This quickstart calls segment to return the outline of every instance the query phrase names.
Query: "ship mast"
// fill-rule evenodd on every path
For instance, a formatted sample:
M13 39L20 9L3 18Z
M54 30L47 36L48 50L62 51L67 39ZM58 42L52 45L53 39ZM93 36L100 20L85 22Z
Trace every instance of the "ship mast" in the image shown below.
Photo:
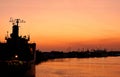
M10 23L11 21L13 25L12 30L12 32L10 36L12 37L10 38L17 39L19 36L19 23L25 23L25 21L20 19L14 19L14 21L11 17L10 19Z

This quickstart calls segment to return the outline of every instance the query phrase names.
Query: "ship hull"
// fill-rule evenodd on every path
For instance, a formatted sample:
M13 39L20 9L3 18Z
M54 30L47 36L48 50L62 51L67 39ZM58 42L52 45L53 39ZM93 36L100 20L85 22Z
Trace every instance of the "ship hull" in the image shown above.
M35 65L33 61L22 63L22 61L16 61L18 62L14 61L16 62L8 61L10 62L6 61L8 62L0 62L0 77L2 76L5 77L35 77Z

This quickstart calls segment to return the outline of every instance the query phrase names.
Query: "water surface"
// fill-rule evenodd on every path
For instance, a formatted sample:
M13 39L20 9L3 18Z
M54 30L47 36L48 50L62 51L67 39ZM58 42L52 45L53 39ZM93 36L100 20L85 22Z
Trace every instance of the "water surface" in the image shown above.
M44 62L36 66L36 77L120 77L120 57L106 57L104 58L78 58L80 59L76 58L72 58L60 59L50 60L46 62Z

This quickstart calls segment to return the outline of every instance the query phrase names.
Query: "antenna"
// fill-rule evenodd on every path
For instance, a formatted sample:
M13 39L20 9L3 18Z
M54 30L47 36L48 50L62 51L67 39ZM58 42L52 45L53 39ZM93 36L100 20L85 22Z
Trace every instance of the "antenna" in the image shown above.
M16 24L18 27L18 23L26 23L26 21L19 19L13 19L11 16L9 22L13 22L12 23L14 26Z

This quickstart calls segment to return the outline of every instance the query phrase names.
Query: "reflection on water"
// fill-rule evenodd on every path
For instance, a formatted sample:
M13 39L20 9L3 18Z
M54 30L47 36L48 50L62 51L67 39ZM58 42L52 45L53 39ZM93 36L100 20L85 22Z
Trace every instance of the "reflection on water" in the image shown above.
M60 59L50 60L46 62L44 62L36 66L36 77L120 77L120 57L108 57L104 58L86 58L80 59L74 58Z

